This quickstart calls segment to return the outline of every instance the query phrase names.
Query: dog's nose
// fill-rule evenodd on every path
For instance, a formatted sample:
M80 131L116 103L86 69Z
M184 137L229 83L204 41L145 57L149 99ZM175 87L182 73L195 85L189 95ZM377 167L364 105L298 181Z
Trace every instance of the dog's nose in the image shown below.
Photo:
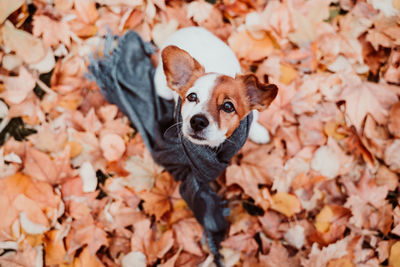
M207 127L209 124L209 122L207 118L203 115L196 115L192 117L190 121L191 126L194 131L200 131Z

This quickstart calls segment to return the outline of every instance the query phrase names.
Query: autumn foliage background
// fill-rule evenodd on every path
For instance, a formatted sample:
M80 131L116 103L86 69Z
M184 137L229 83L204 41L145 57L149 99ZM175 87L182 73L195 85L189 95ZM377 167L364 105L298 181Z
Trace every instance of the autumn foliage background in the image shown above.
M212 259L202 238L202 229L179 195L177 184L170 175L154 164L139 135L117 108L105 101L96 85L85 78L89 55L102 46L107 31L119 35L131 29L139 32L142 38L157 45L179 28L192 25L202 25L228 43L241 61L243 70L279 86L279 94L269 109L260 115L260 122L271 131L271 144L257 145L249 141L213 186L228 201L230 228L221 250L227 266L393 266L400 267L400 211L398 194L400 166L400 0L352 0L217 1L111 0L0 0L0 6L0 82L0 266L197 266L213 266Z

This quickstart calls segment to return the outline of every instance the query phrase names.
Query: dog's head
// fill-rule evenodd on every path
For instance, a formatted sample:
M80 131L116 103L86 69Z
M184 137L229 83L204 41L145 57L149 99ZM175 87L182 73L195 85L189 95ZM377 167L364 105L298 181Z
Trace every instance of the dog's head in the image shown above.
M181 112L183 121L182 130L184 136L194 143L214 147L219 145L229 137L239 125L240 121L254 109L261 111L267 108L277 95L278 89L276 85L272 84L263 84L259 82L256 76L252 74L246 75L238 75L234 78L224 75L216 73L205 73L204 68L192 57L185 51L175 46L169 46L163 49L162 54L163 67L168 86L179 94L182 100L182 107Z

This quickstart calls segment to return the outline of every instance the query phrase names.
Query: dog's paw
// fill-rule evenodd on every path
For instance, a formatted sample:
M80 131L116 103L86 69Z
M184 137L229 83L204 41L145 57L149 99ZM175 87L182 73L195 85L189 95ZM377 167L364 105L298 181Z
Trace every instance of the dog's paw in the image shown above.
M250 129L249 134L249 136L250 140L258 144L265 144L270 142L270 136L268 130L266 129L258 123L257 122L253 122Z

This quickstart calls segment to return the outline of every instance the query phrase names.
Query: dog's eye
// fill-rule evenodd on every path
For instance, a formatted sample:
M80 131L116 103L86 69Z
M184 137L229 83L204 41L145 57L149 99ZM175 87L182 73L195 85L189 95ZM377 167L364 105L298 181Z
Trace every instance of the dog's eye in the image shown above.
M197 95L196 93L191 93L187 96L187 100L191 102L196 102L198 100Z
M232 102L225 102L222 106L221 108L223 108L221 109L228 113L230 113L234 111L235 111L234 104L233 106Z

